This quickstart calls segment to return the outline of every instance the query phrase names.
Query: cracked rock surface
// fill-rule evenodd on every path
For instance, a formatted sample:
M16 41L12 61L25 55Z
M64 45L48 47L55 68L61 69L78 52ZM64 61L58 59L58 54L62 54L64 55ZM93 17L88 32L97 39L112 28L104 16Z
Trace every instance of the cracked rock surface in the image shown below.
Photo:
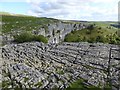
M2 76L2 87L5 88L17 88L15 87L22 88L61 88L63 89L69 87L71 83L80 78L84 79L85 81L84 83L87 85L100 86L98 87L104 88L107 83L111 83L112 87L114 90L118 90L120 86L120 74L119 76L120 70L120 55L119 45L115 45L98 43L94 44L88 43L69 43L65 42L61 44L52 44L47 45L40 42L30 42L28 43L16 44L12 44L6 45L1 48L2 50L2 67L0 67L2 69L2 73L0 73L0 76ZM109 54L110 48L115 48L117 49L111 51L111 59L109 59Z

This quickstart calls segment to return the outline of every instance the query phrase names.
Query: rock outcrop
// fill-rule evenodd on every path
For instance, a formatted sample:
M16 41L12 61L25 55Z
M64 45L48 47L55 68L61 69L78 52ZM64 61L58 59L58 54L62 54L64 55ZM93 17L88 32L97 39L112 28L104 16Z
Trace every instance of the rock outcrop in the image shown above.
M30 42L32 43L14 44L6 45L1 48L2 50L2 60L3 66L1 67L2 71L0 74L3 78L2 77L3 84L3 88L17 88L15 87L24 88L67 88L72 83L76 80L81 78L85 80L84 84L88 86L98 86L102 88L104 88L106 85L111 84L111 85L114 90L118 90L120 86L120 74L120 52L119 45L114 45L98 43L94 44L86 43L67 43L65 42L61 44L51 44L46 45L42 43L36 42ZM110 56L110 48L112 48L111 53L111 59Z
M82 23L77 23L79 24L73 23L68 23L67 21L67 23L59 21L59 22L52 24L54 23L43 25L45 26L38 28L40 29L32 30L31 32L36 35L42 35L46 37L48 37L48 43L58 43L64 41L64 39L65 35L71 32L72 31L76 30L80 30L87 27L88 26ZM3 44L7 44L14 43L12 41L14 40L13 36L18 34L24 31L21 30L14 30L16 31L12 31L10 32L5 34L3 33L2 37L3 37L2 41L3 39Z

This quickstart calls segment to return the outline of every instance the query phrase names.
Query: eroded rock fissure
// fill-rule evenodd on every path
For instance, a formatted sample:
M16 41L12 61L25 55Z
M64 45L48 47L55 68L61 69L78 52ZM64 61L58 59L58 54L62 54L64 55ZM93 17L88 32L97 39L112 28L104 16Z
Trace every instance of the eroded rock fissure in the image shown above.
M111 84L111 87L116 90L119 90L120 82L119 84L120 63L120 59L119 52L120 54L119 45L115 45L98 43L93 44L89 43L69 43L65 42L60 44L48 45L38 42L28 42L30 43L14 44L6 45L1 48L2 49L2 53L3 65L2 67L3 85L4 88L16 88L14 87L28 88L32 87L33 88L56 88L54 87L61 88L66 88L70 86L70 84L74 82L79 79L83 79L85 80L84 84L88 86L92 85L98 87L104 88L107 84ZM119 50L111 50L111 55L109 55L110 49L115 48ZM111 56L112 58L109 57ZM9 76L10 73L10 78Z

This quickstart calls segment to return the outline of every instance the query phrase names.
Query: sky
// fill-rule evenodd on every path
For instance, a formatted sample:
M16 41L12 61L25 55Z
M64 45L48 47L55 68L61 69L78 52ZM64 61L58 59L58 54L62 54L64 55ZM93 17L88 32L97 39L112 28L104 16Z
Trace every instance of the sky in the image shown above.
M118 4L119 0L0 0L0 11L8 12L18 14L22 14L35 16L40 17L45 17L61 19L68 20L77 20L94 21L117 21L118 19Z

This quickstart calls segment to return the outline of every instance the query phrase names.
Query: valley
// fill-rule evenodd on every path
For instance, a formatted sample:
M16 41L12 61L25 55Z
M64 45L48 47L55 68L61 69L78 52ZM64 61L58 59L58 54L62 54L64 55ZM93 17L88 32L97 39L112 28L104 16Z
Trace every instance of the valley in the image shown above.
M7 15L3 15L2 20L0 24L2 25L1 34L2 41L1 46L1 58L2 62L0 68L2 70L0 73L0 83L3 89L9 88L22 89L26 88L30 89L34 88L37 89L41 88L50 89L62 89L60 90L67 89L76 88L84 90L98 89L101 90L119 90L120 88L120 47L119 26L117 22L110 22L106 21L102 22L87 21L85 22L81 21L65 20L60 20L51 18L41 17L41 18L30 16L21 16Z

